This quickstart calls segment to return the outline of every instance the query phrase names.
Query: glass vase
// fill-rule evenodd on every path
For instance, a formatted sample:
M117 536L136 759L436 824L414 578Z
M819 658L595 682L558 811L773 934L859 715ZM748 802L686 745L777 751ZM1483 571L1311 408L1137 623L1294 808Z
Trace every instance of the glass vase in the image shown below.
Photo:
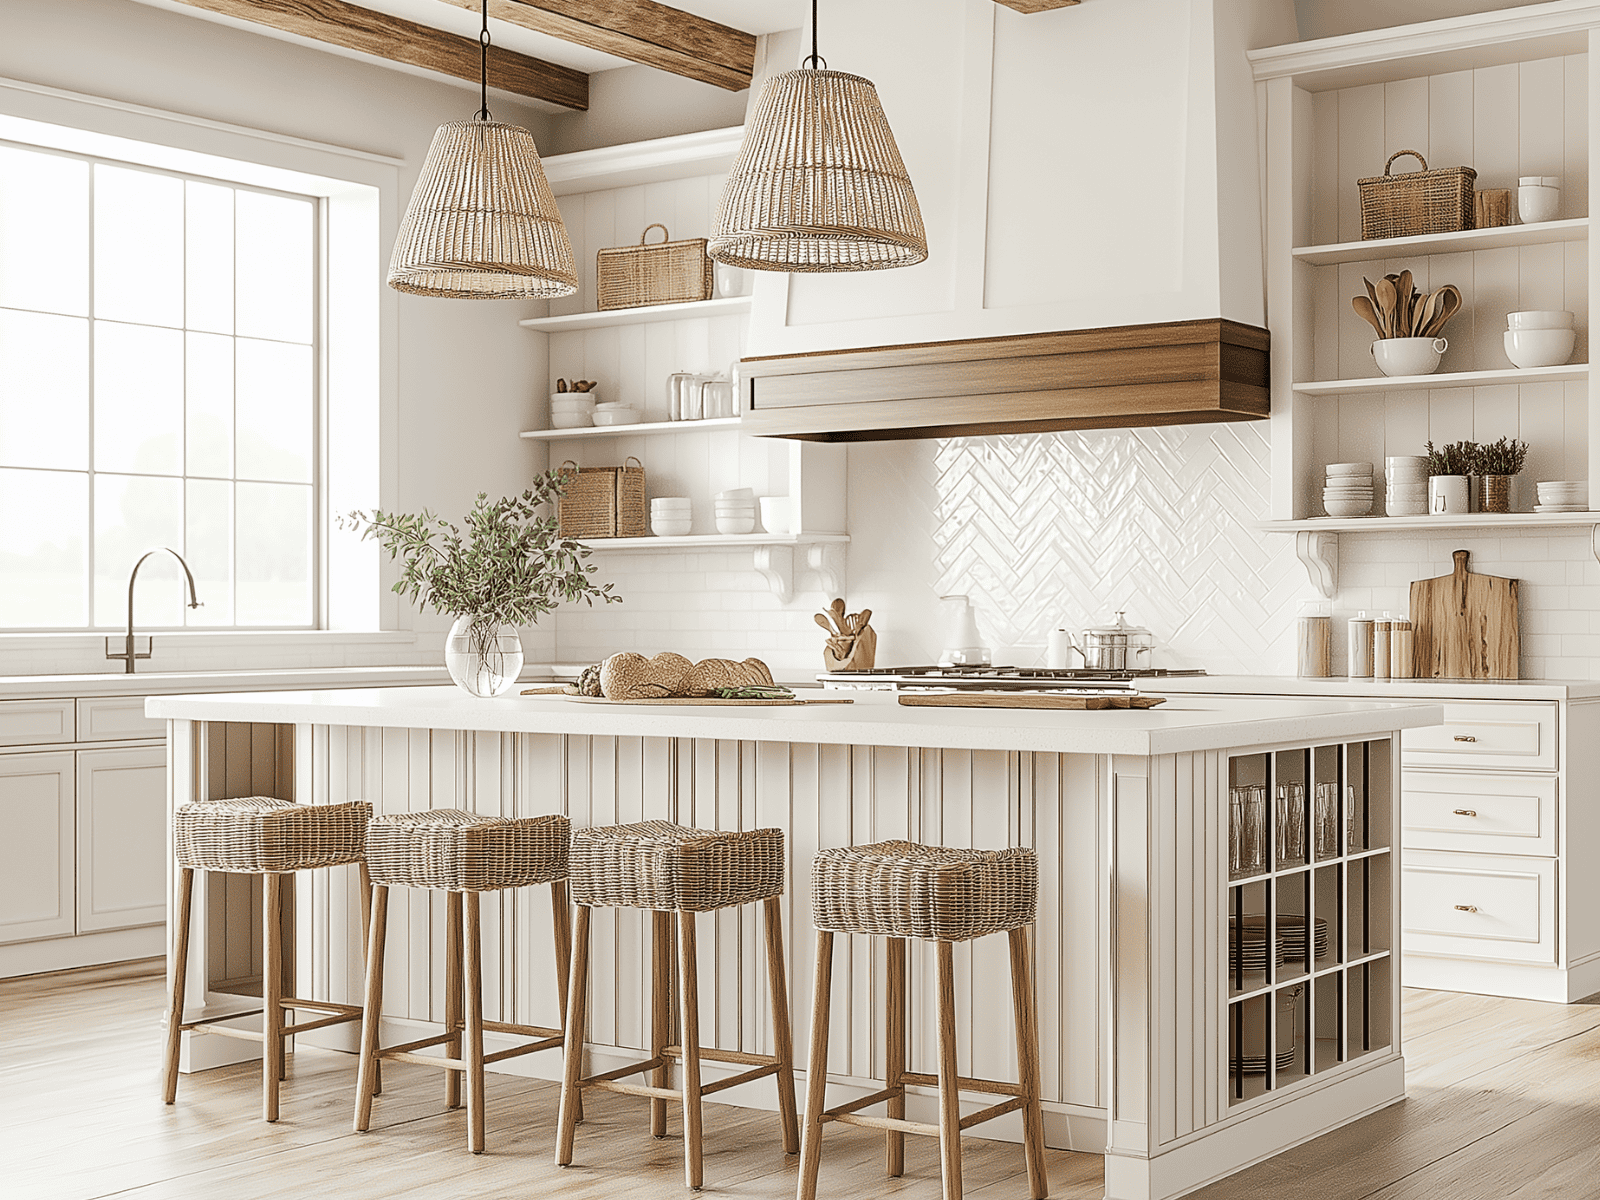
M455 683L474 696L487 697L502 695L516 685L523 663L523 650L516 627L468 615L457 618L446 637L445 664Z

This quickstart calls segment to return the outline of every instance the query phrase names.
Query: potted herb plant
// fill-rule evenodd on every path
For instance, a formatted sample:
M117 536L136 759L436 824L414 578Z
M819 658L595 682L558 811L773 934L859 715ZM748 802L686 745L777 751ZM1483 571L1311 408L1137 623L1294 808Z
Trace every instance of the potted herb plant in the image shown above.
M559 471L538 475L529 491L492 502L481 492L465 520L465 531L426 510L416 514L354 511L339 521L342 527L357 529L403 563L401 575L392 590L427 608L456 617L447 637L445 659L453 681L474 696L499 696L515 685L524 660L518 629L565 602L620 602L610 583L597 586L590 577L595 568L583 564L590 551L578 542L561 536L548 504L562 492L563 478Z
M1425 467L1429 477L1429 512L1434 515L1466 515L1470 510L1470 478L1474 473L1477 448L1474 443L1462 441L1436 449L1430 439L1426 444Z
M1475 474L1481 477L1480 490L1480 507L1482 512L1505 513L1510 511L1512 480L1523 468L1529 446L1526 442L1502 437L1496 442L1478 446L1476 450Z

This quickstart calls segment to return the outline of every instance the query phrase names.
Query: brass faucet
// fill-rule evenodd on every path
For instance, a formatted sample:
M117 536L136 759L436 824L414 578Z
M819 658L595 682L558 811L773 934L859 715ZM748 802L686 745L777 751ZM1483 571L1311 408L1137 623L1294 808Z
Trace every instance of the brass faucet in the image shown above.
M125 637L125 650L121 653L115 653L110 649L111 639L107 639L106 658L114 660L124 660L126 674L135 673L135 662L139 659L149 659L153 651L153 636L150 641L150 650L142 654L135 652L134 619L134 601L135 583L140 567L152 555L164 552L175 558L184 572L189 596L188 607L192 609L202 606L197 597L194 579L188 565L180 554L169 547L159 547L144 554L135 563L130 574L128 589L127 623Z

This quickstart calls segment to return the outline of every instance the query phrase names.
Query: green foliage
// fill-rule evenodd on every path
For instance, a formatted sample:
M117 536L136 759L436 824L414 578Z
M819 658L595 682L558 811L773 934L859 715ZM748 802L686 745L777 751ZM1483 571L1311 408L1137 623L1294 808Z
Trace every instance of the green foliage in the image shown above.
M1480 450L1474 442L1462 441L1436 449L1430 439L1426 444L1425 467L1429 476L1471 475L1480 473L1476 468Z
M457 617L472 617L474 628L530 624L562 602L621 602L609 583L599 587L589 578L595 568L584 563L590 551L572 539L560 537L557 520L548 505L563 491L560 471L537 476L532 489L491 503L482 492L465 519L465 531L425 510L417 514L354 511L338 519L341 527L360 530L362 540L374 540L404 567L392 589L424 607Z
M1520 473L1523 468L1529 446L1527 442L1503 437L1496 442L1478 447L1474 474L1512 476Z

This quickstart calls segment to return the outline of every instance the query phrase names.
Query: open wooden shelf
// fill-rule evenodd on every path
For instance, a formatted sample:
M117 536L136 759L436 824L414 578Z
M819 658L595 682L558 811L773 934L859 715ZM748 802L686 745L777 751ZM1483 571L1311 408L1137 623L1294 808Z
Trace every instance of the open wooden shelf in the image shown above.
M737 429L741 423L741 417L729 417L697 420L645 422L627 425L601 426L523 431L519 435L522 439L537 440L561 440L579 438L645 436L676 433L705 432L720 429Z
M520 327L544 333L570 332L620 326L748 314L752 302L750 296L731 296L699 301L525 319L519 322Z
M1367 378L1325 381L1311 381L1293 384L1294 393L1311 396L1339 395L1375 391L1407 391L1514 384L1588 380L1589 364L1583 363L1537 368L1510 368L1482 371L1406 376L1379 376Z
M1589 235L1589 223L1586 217L1521 225L1513 225L1432 235L1370 240L1293 248L1292 253L1295 260L1314 265L1327 265L1532 245L1585 241Z

